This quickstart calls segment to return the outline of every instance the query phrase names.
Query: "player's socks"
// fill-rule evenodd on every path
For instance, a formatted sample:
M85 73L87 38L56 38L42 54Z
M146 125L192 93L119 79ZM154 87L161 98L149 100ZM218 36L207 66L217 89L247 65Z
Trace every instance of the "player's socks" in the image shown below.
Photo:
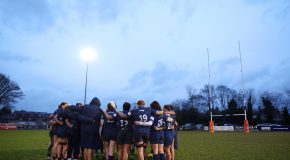
M108 160L114 160L114 156L109 156Z
M159 160L165 160L165 156L164 153L160 153L159 156Z
M158 160L158 154L153 154L153 160Z

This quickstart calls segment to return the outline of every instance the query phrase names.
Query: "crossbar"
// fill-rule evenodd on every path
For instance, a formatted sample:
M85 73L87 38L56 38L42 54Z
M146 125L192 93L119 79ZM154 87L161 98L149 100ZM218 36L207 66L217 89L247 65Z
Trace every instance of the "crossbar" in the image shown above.
M245 116L245 114L226 114L224 115L212 115L212 117L217 117L230 116Z

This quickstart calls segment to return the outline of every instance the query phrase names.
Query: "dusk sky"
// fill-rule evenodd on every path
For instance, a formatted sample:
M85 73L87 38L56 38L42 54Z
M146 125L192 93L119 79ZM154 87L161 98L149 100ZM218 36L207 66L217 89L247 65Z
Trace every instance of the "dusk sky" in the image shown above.
M39 111L52 112L60 102L66 101L72 104L83 101L84 97L85 75L86 63L79 56L81 49L88 47L94 49L97 53L97 59L89 62L87 103L95 96L100 98L103 107L111 100L115 100L119 106L125 101L134 102L138 99L144 99L147 104L154 100L158 100L163 104L170 103L177 99L186 98L186 85L199 89L208 82L207 61L207 53L205 49L209 48L212 84L216 86L222 84L238 90L241 86L240 65L238 46L240 40L244 71L244 79L246 88L252 88L258 91L264 90L281 91L290 85L290 0L284 0L0 0L0 72L5 74L18 83L26 96L15 105L17 110L23 109L31 111Z

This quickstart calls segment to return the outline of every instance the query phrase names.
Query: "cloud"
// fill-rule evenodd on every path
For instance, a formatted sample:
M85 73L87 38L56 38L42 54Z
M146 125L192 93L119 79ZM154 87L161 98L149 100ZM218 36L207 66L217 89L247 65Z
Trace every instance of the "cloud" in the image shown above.
M151 78L152 85L156 87L157 88L161 87L163 85L171 84L180 80L184 79L189 73L189 71L180 69L178 68L170 68L170 66L171 65L167 66L168 65L163 63L157 62L155 67L150 74Z
M237 57L230 57L228 58L212 62L210 67L211 69L211 73L212 83L218 85L227 85L231 87L235 87L240 86L240 59Z
M252 5L258 5L265 4L271 1L272 0L244 0L245 4Z
M6 51L0 51L0 61L4 61L6 62L8 61L21 62L19 63L34 61L32 58L18 54L16 54Z
M65 13L69 18L71 13L72 14L76 15L74 16L79 18L79 21L84 22L91 25L93 24L108 23L109 23L116 20L121 11L123 5L125 5L121 1L113 0L97 0L99 1L92 0L89 0L85 1L70 1L68 2L70 7L67 8ZM66 6L68 4L62 3L63 6Z
M285 23L285 20L289 20L290 6L290 1L284 0L286 1L273 1L267 0L253 1L249 0L249 2L245 1L247 2L246 4L263 6L264 7L264 11L261 17L262 17L263 20L269 20L269 18L271 19L280 20L280 21Z
M271 74L274 76L271 76L274 82L274 84L273 88L279 89L283 89L288 87L289 89L290 79L290 74L288 74L290 66L290 58L287 58L287 59L280 61L282 62L278 64L278 66L273 69L273 73Z
M152 100L157 99L164 102L170 100L172 101L182 94L177 95L174 93L180 93L180 91L184 91L185 86L189 83L188 80L190 76L190 72L187 70L178 68L159 62L157 62L153 69L149 71L141 71L133 75L129 80L129 85L123 89L124 92L129 93L133 95L142 95L146 99Z
M1 28L10 29L20 30L24 30L30 32L35 32L42 31L47 29L54 24L54 16L52 12L52 8L50 8L49 4L44 0L12 0L14 1L8 0L1 0L0 3L0 20Z
M282 20L287 20L285 19L289 20L290 16L290 3L289 3L287 4L286 4L284 8L279 12L281 13L278 13L277 17ZM289 21L288 22L289 24Z
M213 61L211 64L211 65L216 66L217 69L222 70L226 69L235 65L236 65L240 64L240 60L239 57L231 57L227 58L223 60L217 61Z
M245 75L245 83L252 84L250 83L259 84L260 82L260 81L266 78L270 75L271 75L271 69L268 67L264 67L262 68L261 68L257 70L253 70L246 74L248 75Z
M185 21L189 20L194 14L196 10L195 7L198 6L199 1L177 1L175 0L172 4L171 9L171 13L176 15L180 17L181 17L182 20Z
M209 47L211 51L212 69L212 85L224 84L236 88L240 87L240 68L237 44L237 40L241 40L245 64L245 81L248 86L265 88L269 82L279 85L285 85L288 78L286 74L289 67L288 62L278 65L281 60L289 57L289 19L289 1L283 1L244 0L234 1L230 0L216 1L187 0L183 1L173 0L165 1L103 0L69 1L41 0L1 0L0 5L0 49L0 68L17 81L26 92L27 100L24 100L27 105L35 106L39 94L48 94L36 104L57 104L53 95L60 97L56 101L70 99L71 102L78 95L77 100L83 100L84 63L79 60L78 55L79 49L88 45L97 50L100 58L97 62L93 62L90 66L88 96L100 95L104 102L114 99L118 101L127 100L134 100L141 97L151 100L155 99L167 102L183 96L187 85L200 88L208 81L206 48ZM279 19L279 13L286 13L281 15L284 20ZM69 99L67 93L72 93ZM37 59L40 63L33 63ZM36 87L38 91L33 93ZM279 31L284 27L283 32Z
M135 74L128 80L129 82L129 86L126 87L125 90L129 90L131 89L138 88L149 82L149 80L150 72L146 71L141 71Z
M129 80L129 86L126 87L125 90L129 90L137 88L141 88L145 87L145 90L159 90L160 88L164 88L169 87L170 89L170 84L174 85L174 83L178 81L182 81L189 73L189 71L176 68L171 68L167 65L163 63L159 62L157 62L154 68L150 71L141 71L133 75Z

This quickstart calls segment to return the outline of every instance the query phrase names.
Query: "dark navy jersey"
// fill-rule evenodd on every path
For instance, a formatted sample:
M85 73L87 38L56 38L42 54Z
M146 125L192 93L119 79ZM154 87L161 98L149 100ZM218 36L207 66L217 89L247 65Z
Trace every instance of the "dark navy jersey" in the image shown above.
M171 115L171 116L174 120L175 122L176 120L176 115Z
M131 130L133 126L133 123L131 117L131 112L125 111L123 111L121 112L127 116L127 118L121 118L119 115L118 118L117 125L119 130Z
M95 123L87 123L81 122L81 132L86 134L89 133L93 135L95 135L99 134L99 127L101 118L103 114L103 111L96 105L85 105L81 110L80 114L86 117L91 118L97 122Z
M59 115L57 117L58 121L63 122L64 125L65 123L65 118L61 116L60 117L61 113L62 113L66 111L66 110L60 108L56 110L55 113L55 114Z
M61 108L56 109L53 113L53 115L54 115L58 114L61 110Z
M107 110L106 112L111 116L112 116L113 119L110 120L106 118L104 118L104 124L103 124L105 128L109 128L107 129L111 128L113 129L117 128L117 112L114 110Z
M164 129L167 130L173 130L174 128L174 121L175 121L171 115L169 114L164 114Z
M156 128L155 127L159 128L163 127L164 120L164 116L162 115L153 115L154 119L152 126L152 129Z
M72 129L80 129L80 122L75 119L69 119L69 122L73 125Z
M134 123L134 121L147 122L151 121L153 122L155 117L151 116L156 114L156 110L151 110L151 108L145 107L137 107L136 109L132 110L131 115L132 113L132 119ZM139 130L140 131L149 131L150 127L150 126L135 125L134 128L135 129Z
M176 115L171 115L174 121L173 123L174 127L173 126L174 130L177 130L176 121Z

